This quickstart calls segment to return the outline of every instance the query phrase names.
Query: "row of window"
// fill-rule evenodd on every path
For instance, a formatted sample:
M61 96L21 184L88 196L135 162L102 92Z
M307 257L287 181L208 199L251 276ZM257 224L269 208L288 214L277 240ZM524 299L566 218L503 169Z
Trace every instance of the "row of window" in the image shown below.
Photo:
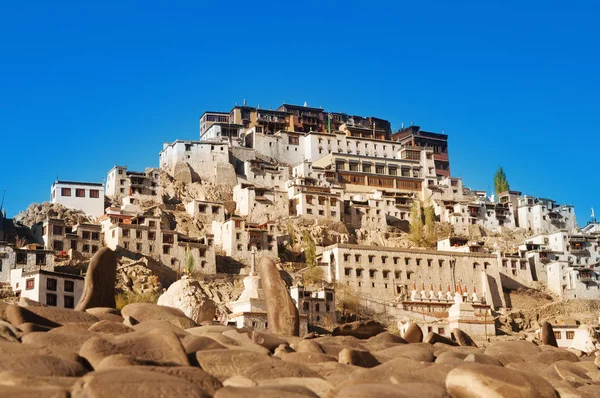
M387 169L387 175L396 176L419 178L420 176L420 171L417 169L403 168L405 167L400 168L400 174L398 174L398 167L390 165L391 166L376 165L374 169L376 174L386 174ZM357 172L361 171L365 173L372 173L373 168L371 163L367 163L349 162L346 170L346 162L338 160L336 163L336 170L340 171L347 170Z
M88 240L100 240L100 232L86 231L82 231L82 238ZM66 228L60 225L52 225L52 234L54 235L61 236L70 231L71 230L64 229ZM44 226L43 229L43 235L46 235L46 226Z
M58 280L54 278L48 278L46 282L46 289L52 291L56 291L58 284ZM64 285L63 287L65 292L74 292L74 281L70 280L64 280ZM35 287L35 278L27 278L26 281L26 290L33 290Z
M73 195L72 194L73 189L69 188L61 188L61 196L65 197L69 197ZM94 189L90 189L89 192L88 197L91 198L100 198L100 190ZM78 188L76 189L75 190L75 197L84 198L87 196L85 191L87 190Z
M406 266L410 265L412 258L410 257L399 257L395 256L391 258L393 265L397 265L401 263L403 258L403 262ZM366 255L369 264L374 264L378 257L374 255ZM351 262L352 255L348 253L343 253L343 261L347 263ZM354 259L353 257L355 263L361 263L363 254L354 254ZM381 264L388 264L389 257L383 255L379 257ZM425 259L428 267L432 267L434 264L434 259L428 258L430 259ZM437 259L437 265L442 268L445 264L445 259ZM419 258L415 258L415 265L419 266L423 263L423 259ZM484 268L487 269L491 264L487 262L484 262ZM473 268L476 269L480 264L476 262L473 263Z
M86 253L96 253L100 247L97 245L83 244L82 247L81 252ZM53 250L58 251L63 251L65 250L64 243L63 241L58 240L54 240L53 243ZM73 250L78 250L78 244L77 240L72 240L70 244L70 245Z

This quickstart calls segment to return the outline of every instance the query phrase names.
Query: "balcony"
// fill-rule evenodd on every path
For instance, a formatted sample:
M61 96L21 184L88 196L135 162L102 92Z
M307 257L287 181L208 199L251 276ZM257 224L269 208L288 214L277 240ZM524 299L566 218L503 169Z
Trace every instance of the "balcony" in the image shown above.
M585 237L581 236L570 236L569 238L569 242L575 242L582 243L586 242L586 241Z

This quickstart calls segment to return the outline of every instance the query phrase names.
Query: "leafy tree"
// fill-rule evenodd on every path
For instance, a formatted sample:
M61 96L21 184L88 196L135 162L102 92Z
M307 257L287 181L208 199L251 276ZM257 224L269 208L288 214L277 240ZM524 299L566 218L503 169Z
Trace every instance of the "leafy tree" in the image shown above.
M289 244L290 248L293 248L297 240L296 233L292 221L288 221L287 225L286 226L288 236L289 234L290 239Z
M306 264L310 267L314 267L316 264L316 245L314 240L308 230L304 230L302 236L302 243L304 251Z
M496 194L503 193L501 192L506 192L510 189L508 181L506 175L503 170L502 167L499 167L494 176L494 183Z
M318 283L319 282L324 280L324 272L322 268L317 266L309 266L306 270L303 275L303 280L305 285L314 285Z
M437 234L435 222L435 213L434 208L432 205L425 207L424 212L425 224L425 228L426 234L425 239L428 246L435 246L437 241Z
M410 239L415 245L420 246L423 241L423 226L424 228L422 217L420 201L419 200L415 200L412 205L411 210L410 236Z
M347 312L355 312L359 304L358 299L356 292L352 290L349 286L338 283L335 287L336 309L342 313L342 318L345 320Z
M190 249L187 245L186 252L186 258L185 269L187 274L190 275L192 274L195 268L195 261Z

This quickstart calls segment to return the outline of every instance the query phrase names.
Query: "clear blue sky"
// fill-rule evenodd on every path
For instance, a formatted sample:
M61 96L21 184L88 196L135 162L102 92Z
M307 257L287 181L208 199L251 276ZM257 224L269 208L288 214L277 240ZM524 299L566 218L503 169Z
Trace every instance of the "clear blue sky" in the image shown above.
M276 107L285 101L389 119L395 128L414 122L426 130L449 133L452 173L473 188L490 190L495 170L502 164L513 189L575 205L580 224L587 222L592 205L600 212L598 179L600 98L599 7L592 2L496 1L285 2L270 2L36 1L0 2L0 141L2 146L0 188L7 188L5 208L11 217L31 203L49 200L50 187L55 177L70 180L100 181L114 164L128 165L132 170L156 165L163 141L198 138L198 119L204 110L227 110L246 98L250 104Z

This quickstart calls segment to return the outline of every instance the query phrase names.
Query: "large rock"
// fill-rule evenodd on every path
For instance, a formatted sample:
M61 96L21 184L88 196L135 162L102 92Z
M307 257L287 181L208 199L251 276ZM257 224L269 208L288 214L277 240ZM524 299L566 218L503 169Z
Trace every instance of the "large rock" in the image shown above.
M573 340L569 348L576 349L589 354L599 348L598 343L596 336L595 330L589 325L581 325L575 332Z
M252 351L227 349L218 349L214 350L205 350L196 352L196 359L201 368L221 381L223 381L233 376L242 375L249 369L260 362L273 360L268 353L260 353Z
M353 365L361 367L368 368L374 367L380 365L380 362L368 351L345 348L339 353L338 361L339 363Z
M56 357L51 355L37 354L28 352L23 354L5 355L0 356L0 372L7 371L40 376L78 377L84 374L88 371L81 363L74 361Z
M299 336L299 315L298 310L290 296L287 288L273 260L263 256L259 263L259 271L267 309L268 328L271 333L283 335L288 335Z
M425 337L424 342L429 344L442 343L451 346L458 346L459 344L452 340L446 337L441 335L434 332L429 332L427 336Z
M209 398L209 394L199 386L189 381L184 378L138 367L132 367L93 372L85 376L73 387L72 398L94 397L95 398L138 397L150 398L155 397L186 397Z
M29 323L46 327L52 328L67 324L71 324L90 325L98 321L96 317L88 313L53 307L38 306L25 308L14 305L7 306L5 315L7 320L13 325L18 327L25 323Z
M447 390L453 398L498 397L525 398L538 398L559 397L558 393L550 383L534 373L523 371L522 372L497 366L469 363L458 367L448 373L446 380L446 386Z
M93 256L87 271L85 279L83 293L75 309L77 311L84 311L89 308L98 307L108 307L115 308L115 289L117 262L115 254L110 248L103 247Z
M188 317L193 320L198 324L205 321L213 321L216 311L216 304L206 294L197 280L189 279L180 279L171 285L159 298L157 304L159 305L171 307L179 309Z
M288 398L318 398L318 395L306 387L295 385L288 385L284 386L265 386L243 387L225 387L217 391L214 398L246 398L250 397L271 398L279 398L283 397Z
M557 341L551 324L546 321L542 323L541 330L541 341L543 345L548 345L556 347L558 347Z
M160 330L153 331L141 334L137 332L128 333L115 337L111 337L107 336L103 338L94 337L83 344L79 352L82 357L86 358L95 369L105 357L116 354L122 354L129 355L137 359L156 362L166 364L187 366L190 364L186 353L177 336L173 332Z
M519 356L527 360L529 357L541 352L540 348L531 342L523 340L516 340L514 341L507 341L494 343L487 347L484 353L500 360L505 365L513 361L506 361L499 356Z
M412 322L410 322L403 336L403 339L407 341L409 343L419 343L423 342L423 333L421 329L416 323Z
M147 303L133 303L125 306L121 312L123 316L132 318L139 322L155 320L168 321L179 328L184 329L193 328L199 325L189 318L180 310L176 308Z
M335 328L332 333L332 336L352 336L361 339L368 339L377 335L385 331L384 326L380 323L373 320L368 320L366 321L359 321L348 323L343 324Z
M458 328L454 328L452 332L457 343L461 346L466 346L477 347L477 345L467 333Z
M440 398L448 398L450 397L443 388L434 385L422 383L403 383L398 385L384 384L371 384L351 385L341 389L338 393L337 397L354 398L410 398L417 397Z

